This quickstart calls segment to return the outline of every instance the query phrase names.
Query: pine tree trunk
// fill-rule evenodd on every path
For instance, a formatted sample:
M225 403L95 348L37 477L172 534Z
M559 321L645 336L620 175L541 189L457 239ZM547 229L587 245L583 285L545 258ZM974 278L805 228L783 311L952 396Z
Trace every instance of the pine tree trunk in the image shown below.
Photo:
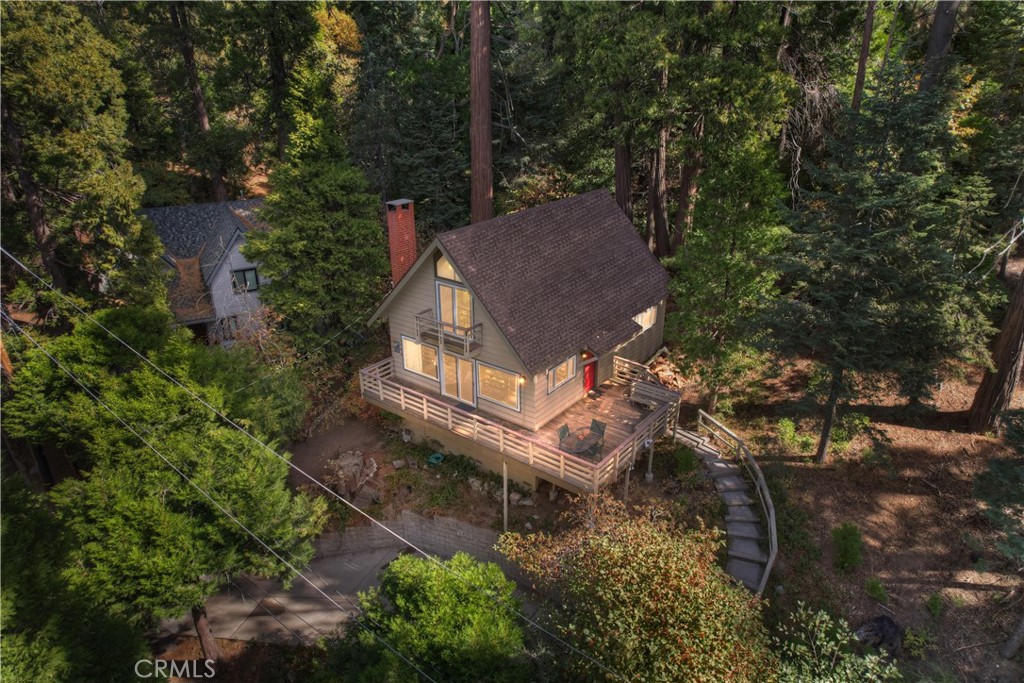
M671 245L669 235L667 196L667 156L668 126L667 122L661 122L658 134L658 145L655 155L655 161L652 178L654 185L652 195L655 201L654 207L655 253L658 257L668 256L671 252ZM663 94L667 91L668 83L668 68L666 63L662 70L660 78L660 89Z
M41 260L55 287L65 292L69 291L67 279L56 257L56 247L51 229L47 220L39 186L34 177L23 165L24 148L21 133L11 114L7 97L1 97L0 102L0 118L2 118L2 132L6 148L7 162L16 172L33 235Z
M815 457L817 464L824 465L827 461L832 432L836 418L838 401L841 393L843 373L841 370L833 370L830 391L825 408L825 417L821 434Z
M211 129L203 91L198 75L195 59L194 47L188 15L187 5L183 2L179 1L169 4L169 9L172 23L178 35L180 48L187 76L195 105L201 136L208 138ZM221 172L215 168L210 170L212 187L215 200L219 202L227 201L228 197L225 180Z
M694 146L685 152L685 161L680 168L680 179L679 200L672 243L673 251L684 246L687 238L693 226L694 208L699 187L698 182L702 169L702 153L699 146L704 132L703 116L701 116L692 131Z
M270 41L268 58L271 78L271 96L276 128L276 136L277 156L279 160L285 160L289 131L289 121L285 107L288 92L287 75L283 51L272 38Z
M471 0L471 29L470 86L471 112L470 133L471 149L471 222L475 223L493 218L492 150L490 90L490 9L489 0Z
M633 208L631 174L632 161L629 144L623 135L621 114L616 113L614 123L616 138L614 146L615 172L615 189L616 201L627 217L633 221Z
M996 338L993 349L993 360L996 368L995 372L986 371L968 413L968 428L971 433L982 433L996 430L999 414L1009 408L1019 377L1024 356L1024 273L1019 278L1001 329Z
M713 415L716 409L720 394L720 386L717 384L710 388L707 400L707 412L712 415Z
M919 85L919 90L924 91L933 86L941 75L946 57L950 49L956 21L956 16L961 0L939 0L935 9L933 22L930 33L922 76Z
M1023 614L1016 628L1016 629L1000 650L1000 655L1006 659L1012 659L1020 648L1024 640L1024 616Z
M220 658L220 652L214 636L211 630L205 604L194 606L191 611L197 635L204 655L204 659L211 660L216 663Z
M854 111L859 111L864 87L867 63L870 52L870 45L872 36L874 15L875 10L876 0L869 0L867 7L860 53L854 91L851 106Z

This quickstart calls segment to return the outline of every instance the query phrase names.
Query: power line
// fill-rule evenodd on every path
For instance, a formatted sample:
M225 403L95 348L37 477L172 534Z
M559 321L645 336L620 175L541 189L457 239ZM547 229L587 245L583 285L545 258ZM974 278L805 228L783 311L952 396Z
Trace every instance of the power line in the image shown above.
M605 672L620 679L624 677L600 661L560 637L518 610L499 600L485 589L472 583L439 560L362 510L269 446L242 427L191 389L183 384L98 321L69 297L33 271L0 245L0 251L31 276L61 297L80 313L164 377L183 390L231 426L293 469L329 495L409 547L429 561L456 578L465 585L483 594L507 611L579 656L589 661Z
M165 456L154 446L143 437L73 373L14 321L4 311L0 310L0 316L7 320L15 330L24 336L77 384L94 400L105 409L126 429L134 435L189 484L214 505L220 511L295 574L302 579L338 609L347 614L344 608L293 565L272 548ZM361 626L383 645L422 676L433 683L438 683L414 663L403 655L386 640L374 631L357 620L357 624Z

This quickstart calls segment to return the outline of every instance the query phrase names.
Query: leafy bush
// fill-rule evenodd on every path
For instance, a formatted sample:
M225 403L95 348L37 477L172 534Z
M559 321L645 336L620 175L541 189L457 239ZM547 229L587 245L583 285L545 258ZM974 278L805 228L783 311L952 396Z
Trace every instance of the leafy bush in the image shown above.
M854 438L863 433L870 428L870 420L867 416L860 413L848 413L841 418L833 429L831 437L831 447L834 452L839 453L845 452Z
M946 605L941 594L937 592L929 595L925 603L927 609L934 619L938 619L942 615L946 608Z
M352 673L345 680L370 682L385 681L411 682L422 680L395 652L401 653L437 680L469 683L483 680L510 683L532 681L522 632L509 608L518 609L520 605L514 596L515 584L507 579L497 565L478 561L463 552L444 562L451 572L444 570L431 561L411 555L400 556L386 566L380 577L380 586L359 594L362 628L350 628L345 639L328 647L331 669ZM335 676L325 675L324 680L337 680ZM386 641L394 650L381 643Z
M930 633L924 630L918 630L907 628L904 633L902 644L903 653L909 657L916 659L922 659L936 646L935 637Z
M796 612L790 615L788 622L781 624L775 642L782 658L778 679L779 683L893 683L904 680L896 665L875 654L858 654L855 648L856 640L847 626L824 611L812 611L801 602Z
M809 435L802 435L798 433L797 426L793 420L788 418L783 418L778 421L776 430L780 443L787 448L802 453L808 453L814 448L815 442L813 437Z
M835 561L836 568L841 572L847 573L859 566L862 560L862 549L863 543L860 529L854 523L844 523L832 529L831 535L836 548Z
M639 683L731 680L735 682L770 680L775 660L761 616L761 602L724 574L716 559L721 542L718 532L709 529L683 530L674 525L664 505L634 507L630 515L621 503L607 495L581 497L562 517L561 533L523 535L512 533L501 536L499 549L546 589L558 595L563 609L554 616L563 636L620 674L613 678L590 663L574 658L571 666L579 668L566 678L594 681L627 680Z
M674 451L673 455L674 465L674 472L677 477L684 478L697 470L699 466L699 461L693 449L685 446L683 446Z
M865 590L869 597L884 605L888 603L889 598L886 589L878 577L871 577L866 581Z

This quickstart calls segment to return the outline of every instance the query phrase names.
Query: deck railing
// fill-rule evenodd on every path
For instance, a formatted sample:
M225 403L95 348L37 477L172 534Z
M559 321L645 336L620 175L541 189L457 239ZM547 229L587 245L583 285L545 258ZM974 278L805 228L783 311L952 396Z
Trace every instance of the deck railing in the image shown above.
M769 553L757 591L758 596L762 594L777 556L778 548L775 509L762 472L742 438L738 436L703 410L698 410L698 431L703 430L723 445L724 449L733 453L736 459L744 468L753 483L759 499L763 518L768 529Z
M440 345L451 352L466 356L480 347L482 334L482 323L467 327L444 322L436 318L433 310L428 309L415 315L415 321L417 337L422 341L425 336L437 340Z
M360 370L361 393L363 397L387 409L416 417L483 445L524 464L581 492L598 492L601 487L613 482L625 468L631 466L644 449L649 449L655 439L673 428L678 412L678 400L664 404L643 419L626 439L596 463L567 453L530 435L452 406L436 398L410 388L394 380L394 361L389 358Z

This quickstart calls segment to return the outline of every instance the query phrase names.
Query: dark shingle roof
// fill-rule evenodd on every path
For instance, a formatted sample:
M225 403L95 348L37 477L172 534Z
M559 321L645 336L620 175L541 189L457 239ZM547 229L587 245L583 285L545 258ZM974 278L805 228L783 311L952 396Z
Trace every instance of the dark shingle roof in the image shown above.
M585 347L601 355L640 331L632 317L667 297L668 274L644 243L608 191L599 190L443 233L436 237L531 373L539 373Z
M255 222L254 210L262 205L262 199L144 209L140 212L151 220L167 252L176 259L200 258L203 280L208 283L221 259L233 240L236 232L246 232Z

